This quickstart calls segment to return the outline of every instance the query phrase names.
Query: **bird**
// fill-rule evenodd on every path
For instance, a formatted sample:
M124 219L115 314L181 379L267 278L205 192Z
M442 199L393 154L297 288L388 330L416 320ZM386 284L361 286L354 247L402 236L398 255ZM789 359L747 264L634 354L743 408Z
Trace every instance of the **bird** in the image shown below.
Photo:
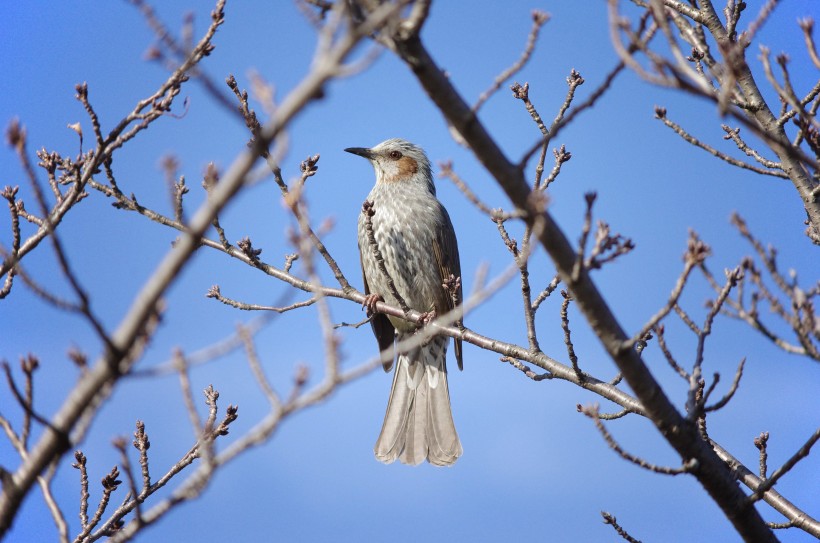
M448 386L446 359L449 337L438 334L422 345L395 352L395 346L418 331L419 326L403 319L374 312L378 300L400 308L402 304L395 294L400 296L408 308L422 313L422 325L452 310L461 311L462 290L460 262L456 235L447 211L437 198L429 160L423 149L402 139L393 138L371 148L351 147L344 151L369 159L375 171L376 181L366 200L358 221L358 245L364 282L365 306L371 318L370 324L383 356L385 373L395 367L389 399L381 431L374 448L376 458L383 463L391 463L398 459L404 464L417 465L425 461L437 466L452 466L464 452L454 424ZM455 356L459 369L463 369L461 338L454 341ZM461 326L461 314L457 313L455 322Z

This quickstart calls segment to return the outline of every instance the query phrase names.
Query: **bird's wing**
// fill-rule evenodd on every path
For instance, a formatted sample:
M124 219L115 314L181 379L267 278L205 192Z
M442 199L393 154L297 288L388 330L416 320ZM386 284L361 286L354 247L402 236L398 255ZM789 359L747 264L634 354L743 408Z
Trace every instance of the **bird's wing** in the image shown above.
M461 278L461 269L457 241L452 223L446 210L442 205L441 208L443 221L441 227L437 233L433 245L434 253L438 267L441 285L452 275L456 278ZM452 310L456 305L460 306L462 299L462 288L459 284L456 294L455 304L448 290L442 286L436 306L436 310L440 315ZM459 369L463 369L462 352L462 339L455 339L455 354ZM460 325L462 320L461 314L456 321L456 325Z
M395 328L384 313L374 313L371 317L370 324L378 343L380 352L390 349L391 355L389 360L383 362L383 368L386 373L392 369L394 356L392 352L395 339ZM363 264L361 264L364 287L364 294L369 295L370 291ZM361 263L361 252L360 254L360 265Z

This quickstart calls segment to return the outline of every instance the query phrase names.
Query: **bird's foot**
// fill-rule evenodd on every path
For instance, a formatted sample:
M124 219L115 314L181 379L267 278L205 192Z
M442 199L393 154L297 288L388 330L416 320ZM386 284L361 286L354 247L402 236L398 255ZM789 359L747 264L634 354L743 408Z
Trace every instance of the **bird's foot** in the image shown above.
M437 313L435 309L421 314L419 319L419 323L422 327L429 324L437 318Z
M376 311L376 304L379 302L383 302L384 298L378 294L367 294L363 303L361 307L365 308L368 315L373 315Z

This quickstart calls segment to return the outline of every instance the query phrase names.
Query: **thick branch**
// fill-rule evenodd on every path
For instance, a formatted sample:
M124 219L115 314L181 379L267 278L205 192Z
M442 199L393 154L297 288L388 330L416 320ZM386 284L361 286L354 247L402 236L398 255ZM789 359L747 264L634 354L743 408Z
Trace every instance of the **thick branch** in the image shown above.
M530 197L531 190L525 180L522 170L509 161L434 61L418 38L395 42L396 52L408 65L432 100L449 122L470 146L478 159L493 176L517 208L527 211L527 223L531 226L538 220L540 225L538 238L555 263L562 280L568 285L590 325L643 405L648 416L685 462L697 461L693 473L746 541L776 541L774 536L754 507L745 502L745 498L730 472L711 447L701 439L694 424L684 419L665 395L635 350L621 347L628 338L585 269L573 277L576 254L568 240L549 212L536 208Z

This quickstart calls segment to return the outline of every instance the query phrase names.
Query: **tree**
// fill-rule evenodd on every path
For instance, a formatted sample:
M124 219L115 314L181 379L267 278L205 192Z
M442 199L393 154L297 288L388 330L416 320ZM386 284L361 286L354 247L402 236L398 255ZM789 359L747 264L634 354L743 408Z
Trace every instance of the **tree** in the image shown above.
M370 463L368 438L342 437L343 419L323 418L355 393L347 385L379 366L369 334L356 319L361 302L352 225L372 179L337 151L410 132L441 162L439 187L459 233L467 298L464 330L447 314L418 333L418 341L441 332L480 348L467 351L464 379L474 379L453 392L457 423L466 425L464 459L450 472L369 471L387 478L433 478L436 491L449 476L467 485L501 470L530 470L550 463L543 446L556 419L537 410L559 388L572 396L548 402L551 411L572 406L592 420L577 418L558 448L571 457L593 448L600 454L580 466L611 460L607 470L625 469L621 457L649 472L675 475L672 485L648 478L664 500L673 500L690 479L700 485L674 503L705 519L705 533L732 529L747 541L776 539L765 519L790 526L783 538L820 534L807 497L818 469L801 461L819 438L812 391L820 337L813 307L820 288L785 268L816 268L818 205L816 108L820 89L779 55L779 79L765 49L759 66L749 59L750 44L781 16L770 1L752 16L744 2L729 2L722 20L708 1L693 7L670 0L624 6L609 2L609 19L564 7L553 15L559 43L593 38L597 57L608 39L577 30L598 21L611 31L613 53L590 69L565 65L570 54L549 41L548 15L535 10L524 52L515 52L524 33L505 29L477 42L456 32L517 17L503 12L442 12L422 0L405 4L299 2L303 22L276 47L242 45L261 26L244 16L231 32L231 8L217 1L206 28L196 30L191 16L176 37L150 5L134 1L157 41L147 52L152 78L164 73L161 84L124 109L135 91L119 80L106 93L104 78L77 84L74 112L47 103L73 137L35 153L37 134L26 120L27 98L10 100L22 119L10 122L6 137L19 165L3 194L10 208L3 241L4 325L22 346L19 368L5 365L10 394L1 411L11 461L3 461L2 532L23 535L36 512L19 508L36 484L63 540L129 539L205 491L243 473L232 466L256 455L254 478L297 456L345 474L347 457ZM636 537L669 537L645 515L596 499L596 482L577 470L572 474L597 508L613 508L605 522ZM471 452L469 436L517 426L520 443L494 459ZM273 461L253 452L299 412L291 426L310 436ZM241 521L254 534L263 529L242 498L280 503L298 489L263 497L215 488L209 494L243 503ZM818 63L809 20L775 27L804 41L802 64ZM353 426L375 437L382 397L368 395L366 420ZM243 55L274 60L272 68L241 76L235 59ZM726 241L710 215L723 212L730 193L735 234ZM628 467L611 485L625 495L644 475ZM511 66L496 76L479 61L488 50ZM226 331L238 313L212 301L265 315ZM111 49L123 79L138 69L124 51ZM481 511L455 513L460 534L467 519L482 527ZM417 322L420 314L380 304L378 310ZM785 239L788 265L763 241ZM703 149L742 171L713 168ZM646 83L683 90L675 96L635 82L634 73ZM754 206L742 192L765 194L770 206ZM460 467L471 453L485 460L476 471ZM788 382L789 395L753 392ZM306 485L317 505L327 484ZM661 129L667 126L695 146L691 150ZM721 121L724 142L706 143ZM186 183L201 164L202 188ZM364 380L386 394L387 381L373 377ZM692 539L698 528L681 526L677 537ZM487 410L504 410L504 420L486 419ZM431 135L450 133L462 149ZM789 194L769 177L791 180ZM429 522L447 534L446 518ZM479 364L502 356L503 367ZM317 528L303 525L300 532L321 536ZM333 395L331 404L301 413ZM205 386L206 412L196 391ZM579 533L563 526L545 533ZM564 495L575 483L550 490ZM675 226L697 228L685 237Z

